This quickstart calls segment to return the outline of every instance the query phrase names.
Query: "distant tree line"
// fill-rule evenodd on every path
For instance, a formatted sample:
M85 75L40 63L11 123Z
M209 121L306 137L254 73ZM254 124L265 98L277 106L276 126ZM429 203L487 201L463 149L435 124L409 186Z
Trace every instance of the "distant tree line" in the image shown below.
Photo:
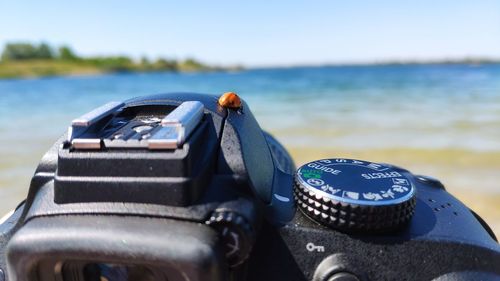
M80 65L91 65L103 71L197 71L225 70L224 68L208 66L196 60L191 58L179 61L173 59L159 58L155 60L150 60L146 56L137 61L125 56L107 56L85 57L80 57L68 46L53 47L46 43L35 44L24 42L6 43L1 56L1 62L7 63L10 62L20 62L33 60L40 61L58 61Z
M5 45L5 46L1 56L2 60L18 60L41 59L52 59L55 57L55 53L53 49L47 43L43 43L36 45L28 43L9 43Z

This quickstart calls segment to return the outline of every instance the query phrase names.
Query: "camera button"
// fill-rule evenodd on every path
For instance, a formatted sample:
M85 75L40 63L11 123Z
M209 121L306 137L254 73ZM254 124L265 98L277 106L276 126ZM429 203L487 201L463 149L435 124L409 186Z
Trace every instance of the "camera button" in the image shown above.
M358 281L361 280L357 278L354 274L347 272L338 272L331 276L327 281Z
M441 189L445 190L445 186L437 179L433 177L424 175L417 175L415 176L418 181L426 185L428 185L432 187Z
M343 253L337 253L326 258L319 264L315 271L313 276L312 281L355 281L366 280L363 270L360 265L357 261L352 259L353 257ZM356 274L352 273L356 271Z

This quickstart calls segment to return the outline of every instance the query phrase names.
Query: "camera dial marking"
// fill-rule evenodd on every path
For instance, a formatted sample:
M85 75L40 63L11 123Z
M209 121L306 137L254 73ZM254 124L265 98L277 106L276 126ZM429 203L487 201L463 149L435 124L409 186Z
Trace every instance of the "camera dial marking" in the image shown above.
M284 202L289 202L290 200L290 198L277 194L274 194L275 198L276 198L281 201Z
M316 245L312 242L310 242L306 244L306 249L310 252L323 252L325 251L325 247L320 245Z
M335 158L319 160L308 163L299 168L295 176L295 197L302 212L321 224L345 231L356 230L354 231L382 232L394 229L409 221L414 212L415 200L415 188L409 177L406 176L404 171L388 165L359 160Z
M374 205L383 205L403 202L414 196L415 190L412 182L398 171L382 164L350 159L325 159L308 163L298 169L296 180L303 186L321 196L347 203Z

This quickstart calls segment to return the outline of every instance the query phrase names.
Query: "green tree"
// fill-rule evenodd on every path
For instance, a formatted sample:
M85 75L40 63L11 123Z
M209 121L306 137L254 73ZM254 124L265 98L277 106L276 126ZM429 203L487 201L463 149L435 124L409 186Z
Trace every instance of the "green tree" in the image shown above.
M149 59L145 56L143 56L142 58L141 56L140 63L142 65L149 65L150 63Z
M69 46L61 46L59 49L59 58L62 60L75 60L79 59L79 58L73 51Z
M123 56L112 56L108 57L99 57L89 58L85 59L85 61L94 65L97 67L109 72L124 72L133 70L134 65L131 59L127 57Z
M54 56L52 48L46 43L41 43L39 46L28 43L7 43L2 53L2 60L18 60L41 59L52 59Z
M141 71L146 71L151 70L152 66L152 65L149 59L145 56L141 57L141 58L137 67L137 70Z
M203 71L210 70L210 68L206 65L205 65L198 61L192 58L188 58L179 64L179 67L181 71Z
M54 57L54 52L52 48L46 43L41 43L37 48L36 46L36 51L35 58L42 59L53 59Z
M28 43L10 43L6 44L2 53L2 60L21 60L33 58L36 54L36 48L32 45Z
M178 65L176 61L174 60L170 60L162 58L158 58L152 65L154 70L165 71L177 71L178 69Z

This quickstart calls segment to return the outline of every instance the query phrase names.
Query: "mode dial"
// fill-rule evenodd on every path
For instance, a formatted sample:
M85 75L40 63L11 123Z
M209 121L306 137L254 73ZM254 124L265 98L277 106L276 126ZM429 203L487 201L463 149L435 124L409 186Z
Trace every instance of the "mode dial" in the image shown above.
M415 195L415 188L406 171L386 164L382 164L359 160L334 158L319 160L308 163L299 168L295 176L295 187L294 191L295 197L302 212L320 224L347 232L387 232L398 228L408 222L413 215L416 202Z

